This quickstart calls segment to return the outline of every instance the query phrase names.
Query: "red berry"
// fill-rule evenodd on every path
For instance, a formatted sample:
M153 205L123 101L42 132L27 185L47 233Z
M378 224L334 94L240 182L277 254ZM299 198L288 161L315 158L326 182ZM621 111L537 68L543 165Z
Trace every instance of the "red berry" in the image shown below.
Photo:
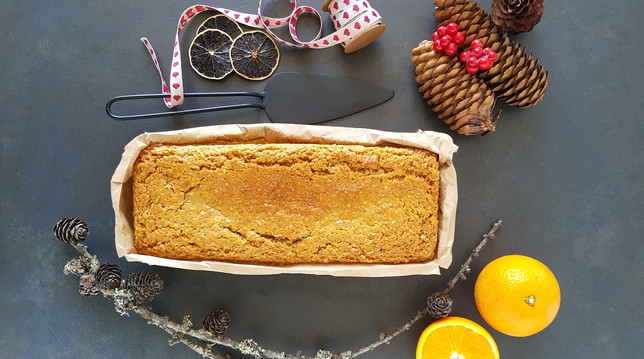
M453 43L449 43L445 49L445 54L449 55L451 56L456 54L458 49L457 50L457 45Z
M485 56L490 55L488 54L492 51L491 48L487 47L486 46L483 50L483 55Z
M474 66L475 67L467 66L466 67L466 72L468 72L470 74L474 74L479 71L478 67Z
M436 31L439 37L443 37L443 36L447 35L447 28L445 26L441 26L437 28L437 31Z
M472 67L477 67L478 65L478 58L477 58L473 56L469 58L468 58L467 62L467 66Z
M467 60L471 57L471 53L468 51L463 51L460 55L460 61L463 62L467 62Z
M463 33L461 32L457 32L457 33L453 35L453 42L458 45L462 44L463 43L465 38Z
M483 51L481 47L475 47L471 49L471 54L477 58L479 58L483 55Z
M435 41L439 40L440 37L438 36L437 32L434 32L431 37L433 41Z
M434 41L433 43L433 47L434 51L438 52L442 52L443 50L443 48L439 41Z
M497 53L494 51L489 51L491 52L487 55L488 57L492 62L496 60L497 58Z
M484 70L485 70L489 69L488 64L490 63L488 57L486 56L482 56L482 57L478 59L477 65L479 69Z
M440 38L440 42L443 47L445 47L451 43L452 41L452 37L450 35L446 35Z
M458 26L456 23L452 22L447 25L447 34L454 36L458 31Z
M472 41L471 46L473 48L481 48L483 47L483 43L482 40L478 39L476 39Z

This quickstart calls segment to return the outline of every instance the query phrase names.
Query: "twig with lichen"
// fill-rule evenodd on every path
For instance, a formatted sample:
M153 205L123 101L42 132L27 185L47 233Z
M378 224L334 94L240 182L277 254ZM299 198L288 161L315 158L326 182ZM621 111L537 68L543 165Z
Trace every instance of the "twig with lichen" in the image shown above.
M369 345L358 349L351 354L348 358L353 358L372 350L383 344L388 343L394 338L408 329L419 320L428 315L430 315L435 318L440 318L448 316L451 313L452 301L449 294L459 280L466 280L466 274L470 272L470 265L473 260L479 257L479 253L489 240L494 239L496 231L500 228L502 221L498 220L492 227L489 232L484 235L482 240L475 248L456 274L448 283L447 288L443 291L432 294L427 300L427 307L418 311L416 315L390 333L381 335L380 340Z
M479 253L489 240L494 240L496 232L502 224L502 220L498 220L492 227L488 233L484 235L482 240L475 248L467 259L461 267L458 273L448 282L447 286L446 291L451 291L459 279L466 279L466 273L470 273L470 265L473 260L479 257Z
M473 260L479 257L479 253L489 240L494 239L496 231L500 228L502 221L497 221L470 255L453 278L448 283L444 290L433 294L427 298L427 305L406 322L389 333L381 333L378 340L371 344L359 347L355 350L335 353L325 350L318 350L315 357L276 351L263 348L253 339L238 341L223 335L229 324L230 319L227 313L220 310L210 313L203 322L204 329L194 329L189 316L184 316L182 323L177 323L164 316L155 313L144 305L154 299L160 292L163 287L163 281L157 274L150 272L133 273L123 280L121 270L116 264L100 264L96 256L91 254L81 242L90 234L85 222L75 218L62 218L53 228L57 239L72 246L82 255L71 260L65 265L64 273L80 276L79 293L88 296L100 293L114 301L115 310L122 315L127 315L131 312L136 313L149 323L162 329L172 337L169 341L170 346L180 343L185 345L206 359L226 359L231 357L216 354L210 349L216 345L225 346L256 358L281 359L352 359L388 343L397 336L411 328L413 324L428 315L434 318L442 318L448 316L451 312L453 300L448 295L459 280L465 280Z
M178 332L176 332L168 328L161 328L165 331L172 337L167 343L171 346L180 343L185 345L200 355L205 358L214 359L226 359L228 358L213 353L209 346L205 345L201 345L195 341L187 338L185 334Z

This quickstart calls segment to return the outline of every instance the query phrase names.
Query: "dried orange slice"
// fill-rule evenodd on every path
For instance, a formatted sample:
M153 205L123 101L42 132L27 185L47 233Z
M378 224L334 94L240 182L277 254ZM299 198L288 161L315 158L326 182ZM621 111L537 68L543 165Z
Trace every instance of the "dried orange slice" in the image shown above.
M274 72L278 65L280 57L280 54L275 42L262 31L250 31L242 34L233 41L232 47L230 53L230 58L234 71L241 76L250 80L262 80L267 78Z
M197 30L197 35L204 31L209 29L213 29L220 30L226 33L233 39L234 39L243 33L242 29L237 22L231 19L227 16L222 14L217 14L219 15L212 16L207 19L201 24Z
M416 354L416 359L499 359L500 356L497 345L491 335L482 327L478 324L468 319L459 317L447 317L436 321L429 325L422 333L418 342Z
M233 71L232 65L230 59L230 50L233 42L230 36L221 30L212 29L208 29L196 36L191 45L189 50L191 66L198 74L205 78L218 80L223 78Z
M525 337L536 333L546 328L555 318L560 307L561 298L560 289L556 277L545 264L531 257L520 255L508 255L496 259L485 266L476 280L474 293L477 308L485 321L493 328L507 335L518 337Z

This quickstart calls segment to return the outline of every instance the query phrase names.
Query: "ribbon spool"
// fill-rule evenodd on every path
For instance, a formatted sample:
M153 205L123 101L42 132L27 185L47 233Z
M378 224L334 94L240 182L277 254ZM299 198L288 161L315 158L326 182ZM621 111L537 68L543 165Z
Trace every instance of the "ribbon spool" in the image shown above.
M244 21L239 23L249 26L259 25L279 43L292 47L316 48L321 49L341 44L345 49L346 53L354 52L366 46L379 37L386 28L379 13L365 0L326 0L323 4L323 10L329 13L333 22L336 31L322 38L322 17L314 8L307 6L297 6L296 0L290 0L292 12L288 17L279 19L262 16L262 6L263 0L259 0L257 18L253 21L253 17L243 16ZM297 20L304 14L311 14L318 18L320 27L317 35L311 41L303 41L299 39L296 29ZM294 42L287 41L274 34L271 29L284 26L288 24L289 33ZM236 19L243 18L236 13L223 11L226 16L232 16Z
M351 53L361 49L370 44L374 41L386 30L386 26L380 20L367 23L363 30L353 37L340 44L345 48L345 53ZM342 16L343 12L338 10L340 9L340 4L336 9L334 5L342 3L355 12L353 14L354 19L362 16L363 20L368 18L365 14L369 12L369 6L363 2L363 7L358 6L358 11L356 11L355 5L359 2L343 1L325 0L322 6L322 10L329 13L337 29L341 28L336 19ZM333 5L330 4L334 1Z
M258 0L257 14L247 14L224 8L205 5L195 5L188 8L181 14L177 27L173 51L172 66L170 72L170 87L167 83L161 71L156 53L148 39L144 37L140 39L148 50L161 79L162 92L170 95L164 99L166 107L172 108L183 103L183 86L181 64L181 52L179 44L179 36L188 22L198 14L206 11L215 10L227 16L240 24L256 28L262 28L278 42L284 45L296 48L314 48L319 49L326 48L340 44L344 47L345 53L350 53L361 49L374 41L384 32L386 28L379 13L371 6L367 0L325 0L322 6L323 10L329 13L336 29L333 33L322 37L322 19L320 15L314 8L307 6L297 6L296 0L289 0L292 11L287 17L281 18L266 17L262 15L262 0ZM302 41L297 37L296 26L298 18L304 14L312 14L317 17L320 23L320 28L317 35L311 41ZM271 29L287 26L293 42L287 41L277 36Z

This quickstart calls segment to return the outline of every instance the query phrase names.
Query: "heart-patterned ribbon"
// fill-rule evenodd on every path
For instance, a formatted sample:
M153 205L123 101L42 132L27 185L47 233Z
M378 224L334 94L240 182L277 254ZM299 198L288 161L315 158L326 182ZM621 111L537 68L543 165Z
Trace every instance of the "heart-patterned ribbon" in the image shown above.
M326 48L340 44L346 46L368 30L372 28L383 24L381 16L367 1L357 0L332 0L328 2L328 11L336 29L332 34L322 37L322 17L314 8L307 6L298 6L295 0L289 0L291 7L291 12L288 17L278 18L267 17L262 15L262 6L263 0L259 0L257 14L242 13L232 10L214 6L202 5L195 5L184 10L179 19L175 39L169 81L169 87L161 70L156 53L149 40L144 37L140 39L148 50L161 79L162 92L170 95L163 99L167 107L172 108L183 103L183 86L181 64L181 54L179 42L179 36L188 22L198 14L207 11L217 11L246 26L257 28L262 28L272 37L281 44L296 48L310 48L319 49ZM318 18L320 27L317 35L311 41L301 41L297 35L296 26L298 19L305 14L312 14ZM287 25L292 41L283 40L270 29L283 27Z

